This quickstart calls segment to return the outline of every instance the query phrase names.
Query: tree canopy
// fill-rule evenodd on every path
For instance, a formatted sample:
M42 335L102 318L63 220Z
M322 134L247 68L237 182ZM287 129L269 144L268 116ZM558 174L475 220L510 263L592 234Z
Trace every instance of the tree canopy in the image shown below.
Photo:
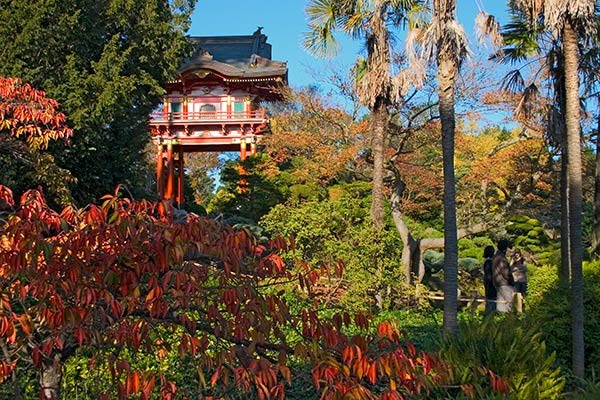
M124 184L135 195L148 194L150 170L145 159L145 148L149 139L147 120L149 114L161 99L167 79L172 78L188 48L188 43L184 35L189 25L189 18L195 2L186 0L170 2L162 1L131 1L54 0L50 1L6 1L0 10L0 46L3 50L0 65L0 75L18 77L44 91L60 103L75 133L69 147L51 146L51 152L59 166L69 171L77 179L71 186L72 198L81 205L113 190L117 184ZM19 178L27 181L26 175Z

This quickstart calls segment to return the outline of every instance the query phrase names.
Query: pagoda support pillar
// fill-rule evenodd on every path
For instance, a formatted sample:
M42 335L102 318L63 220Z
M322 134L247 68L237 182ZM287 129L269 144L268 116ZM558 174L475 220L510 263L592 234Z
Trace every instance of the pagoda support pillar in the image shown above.
M247 172L244 165L240 165L240 193L242 194L246 192L246 191L247 179L246 181ZM243 162L246 158L246 140L243 136L240 141L240 160Z
M164 119L167 120L169 119L169 100L166 98L164 98L163 103L163 111Z
M246 138L242 137L240 141L240 158L243 162L245 160L247 155L246 148Z
M157 147L157 151L156 162L157 163L156 174L157 194L159 200L162 200L164 196L163 168L164 164L163 155L163 144L159 143Z
M173 145L171 140L167 144L167 181L165 195L165 200L172 200L174 192L174 162Z
M183 205L184 201L184 153L181 147L178 154L178 183L177 198L177 202L180 207Z

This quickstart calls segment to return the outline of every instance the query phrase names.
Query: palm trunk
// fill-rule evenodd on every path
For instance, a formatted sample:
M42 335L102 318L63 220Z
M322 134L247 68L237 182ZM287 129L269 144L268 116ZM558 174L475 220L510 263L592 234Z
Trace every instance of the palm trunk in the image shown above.
M62 376L62 365L60 361L60 355L56 354L53 361L44 364L40 373L41 398L44 400L60 400L60 387Z
M571 262L571 283L572 301L571 305L572 317L572 353L573 371L576 377L584 378L584 328L583 285L582 258L583 253L582 234L582 171L580 127L579 80L578 74L579 54L577 39L577 34L571 23L567 21L563 29L564 62L566 90L566 127L567 137L569 205Z
M592 234L591 253L597 256L600 252L600 109L597 119L597 127L595 147L596 147L595 166L594 176L595 180L594 195L594 220L592 230ZM600 105L600 98L597 99Z
M564 51L559 63L558 70L560 75L557 77L555 86L556 96L559 106L560 115L562 122L559 126L561 131L553 133L560 138L561 156L560 189L561 223L560 232L561 230L561 261L559 273L559 278L562 285L569 285L571 266L569 206L569 190L568 167L569 164L567 151L568 145L567 134L565 130L566 107L566 87L564 69Z
M571 262L570 239L569 199L568 161L566 132L563 131L561 163L560 181L561 211L561 262L559 274L560 282L568 286L570 278Z
M388 120L388 112L383 99L378 99L372 111L371 121L372 139L372 149L374 162L373 171L372 194L372 203L370 213L374 227L379 230L383 229L385 225L384 196L384 184L383 180L384 176L385 140Z
M456 335L458 329L457 322L458 294L458 247L456 213L454 157L455 121L454 96L456 76L459 68L457 54L453 54L454 48L448 42L447 31L450 24L454 22L456 5L456 0L433 0L434 12L438 20L440 35L437 45L437 71L439 106L441 125L443 160L444 192L443 196L444 228L444 294L443 327L447 334Z
M444 300L443 325L446 332L454 336L457 331L457 318L458 262L457 226L456 217L455 186L454 157L455 117L454 106L454 87L457 70L456 62L442 54L438 59L438 90L442 137L443 161L444 191L443 200L444 208Z

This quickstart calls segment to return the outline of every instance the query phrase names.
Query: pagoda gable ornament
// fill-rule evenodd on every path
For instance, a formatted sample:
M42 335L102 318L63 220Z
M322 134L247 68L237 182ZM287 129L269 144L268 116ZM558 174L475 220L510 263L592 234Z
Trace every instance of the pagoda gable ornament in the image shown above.
M213 59L213 55L208 51L200 48L199 51L199 57L207 60L211 60Z

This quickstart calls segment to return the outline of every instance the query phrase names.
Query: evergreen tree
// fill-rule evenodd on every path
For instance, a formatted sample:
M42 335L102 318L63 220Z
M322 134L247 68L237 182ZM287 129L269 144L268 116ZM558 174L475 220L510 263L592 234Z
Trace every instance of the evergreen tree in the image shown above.
M149 140L148 115L156 107L164 92L166 81L173 76L187 50L188 44L185 35L195 0L154 1L142 0L35 0L3 2L0 12L0 46L2 53L0 64L0 75L20 77L59 101L69 118L68 124L75 130L70 147L56 145L51 149L58 164L71 171L77 182L72 189L74 200L82 205L112 190L117 184L123 183L137 196L150 192L144 186L150 170L145 158L144 149Z

